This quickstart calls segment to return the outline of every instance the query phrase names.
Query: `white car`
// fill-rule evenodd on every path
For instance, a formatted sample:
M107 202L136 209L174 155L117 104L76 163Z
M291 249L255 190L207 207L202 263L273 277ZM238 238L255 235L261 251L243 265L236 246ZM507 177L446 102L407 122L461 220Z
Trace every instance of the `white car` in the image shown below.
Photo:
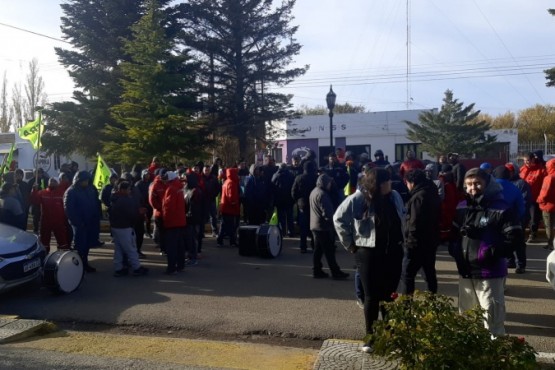
M39 279L41 275L44 262L46 255L46 251L36 235L8 225L0 223L0 293L5 291L30 282Z

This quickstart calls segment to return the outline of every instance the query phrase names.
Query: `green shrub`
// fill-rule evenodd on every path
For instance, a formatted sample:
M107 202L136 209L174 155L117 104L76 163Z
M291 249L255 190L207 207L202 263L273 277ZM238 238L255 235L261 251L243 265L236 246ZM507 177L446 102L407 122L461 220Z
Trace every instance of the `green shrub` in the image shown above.
M401 369L424 369L428 370L439 369L470 369L474 370L491 369L515 369L522 370L539 368L535 357L536 352L522 337L504 336L492 339L490 332L484 327L484 311L479 307L460 314L449 297L442 295L416 291L414 296L399 296L392 302L385 304L388 314L386 320L375 322L372 338L374 342L374 353L399 362Z

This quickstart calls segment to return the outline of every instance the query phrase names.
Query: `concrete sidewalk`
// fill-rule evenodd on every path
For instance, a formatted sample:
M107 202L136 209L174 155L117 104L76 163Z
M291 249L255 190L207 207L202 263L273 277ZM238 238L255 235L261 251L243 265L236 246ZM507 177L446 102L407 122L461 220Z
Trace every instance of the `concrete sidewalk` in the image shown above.
M15 316L0 316L0 344L4 348L24 350L29 349L53 352L59 352L62 356L72 354L118 359L130 359L154 362L162 368L172 365L198 368L217 369L284 369L344 370L396 369L396 364L379 357L361 352L362 341L332 339L324 341L320 350L267 345L253 343L139 336L70 331L59 331L54 324L41 320L31 320L21 319ZM538 353L538 362L545 368L555 368L555 354Z

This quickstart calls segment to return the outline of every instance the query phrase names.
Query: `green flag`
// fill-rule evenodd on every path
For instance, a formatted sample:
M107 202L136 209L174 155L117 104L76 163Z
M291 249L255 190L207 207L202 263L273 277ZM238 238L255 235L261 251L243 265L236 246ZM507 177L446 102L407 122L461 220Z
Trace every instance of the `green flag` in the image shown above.
M30 141L34 149L38 149L40 141L40 136L44 130L44 126L42 123L42 118L41 113L39 110L37 119L31 122L29 122L24 126L18 129L18 133L21 138Z
M13 153L15 145L15 143L12 143L12 145L8 155L7 156L6 160L4 162L1 173L3 174L9 172L10 170L11 163L13 159Z
M104 186L109 183L111 173L110 169L101 157L102 156L98 155L98 160L94 179L93 184L100 192Z

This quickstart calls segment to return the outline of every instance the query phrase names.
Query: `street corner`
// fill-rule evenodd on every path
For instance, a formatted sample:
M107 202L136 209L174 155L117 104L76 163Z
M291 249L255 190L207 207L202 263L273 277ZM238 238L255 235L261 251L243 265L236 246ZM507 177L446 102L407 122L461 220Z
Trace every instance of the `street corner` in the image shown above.
M17 315L2 315L0 318L0 344L18 341L32 337L37 335L41 335L53 332L57 330L56 325L45 320L20 319Z

